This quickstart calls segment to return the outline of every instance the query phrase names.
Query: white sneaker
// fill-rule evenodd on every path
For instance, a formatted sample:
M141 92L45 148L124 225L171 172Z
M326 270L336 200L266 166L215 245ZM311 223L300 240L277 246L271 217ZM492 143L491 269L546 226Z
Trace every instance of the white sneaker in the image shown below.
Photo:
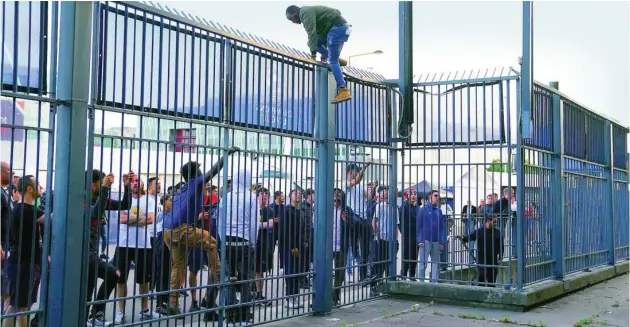
M108 321L102 318L90 318L87 322L86 326L89 327L107 327L111 326L111 322Z
M162 317L162 315L150 309L146 309L148 310L142 311L140 313L140 319L143 320L149 320L158 319Z
M117 312L115 316L114 323L115 325L119 325L124 323L125 319L125 316L123 312Z
M252 324L248 322L229 322L225 325L228 327L242 327L249 326Z
M285 302L284 306L289 309L296 309L300 308L300 306L299 302L298 302L293 299L286 299Z

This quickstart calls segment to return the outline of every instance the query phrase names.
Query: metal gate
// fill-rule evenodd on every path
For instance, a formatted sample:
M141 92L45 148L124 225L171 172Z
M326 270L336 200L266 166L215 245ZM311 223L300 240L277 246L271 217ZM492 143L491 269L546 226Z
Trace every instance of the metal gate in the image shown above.
M526 116L523 109L525 94L521 86L521 74L511 68L489 73L456 73L443 79L445 75L423 76L414 85L414 130L403 147L401 188L407 196L400 213L402 239L408 239L402 253L402 279L522 289L526 286L550 279L562 279L568 274L628 259L628 235L627 164L624 160L628 129L594 113L559 91L557 83L547 86L537 82L533 84L530 113ZM522 130L523 119L529 120L530 134L526 136Z
M11 310L2 315L2 320L39 319L42 326L96 325L105 320L128 326L166 326L240 323L259 324L310 314L327 314L331 309L385 296L382 285L393 278L518 289L592 267L628 260L628 163L626 155L628 129L592 112L552 87L533 82L530 102L521 74L512 69L425 76L413 85L414 127L408 138L397 138L399 92L379 75L352 68L344 69L353 100L337 105L329 105L337 90L326 66L310 60L309 54L158 5L136 2L100 2L2 3L2 166L3 208L21 195L38 209L29 220L2 212L2 290L18 285ZM494 254L495 262L484 260L483 251Z
M391 163L396 154L388 144L392 135L392 89L377 81L383 77L352 68L345 70L353 100L338 106L328 105L336 90L326 67L308 60L308 54L158 5L130 2L96 2L92 3L3 4L3 45L12 58L3 57L3 113L12 111L12 121L3 121L3 151L14 174L35 173L35 183L43 184L47 196L40 201L46 212L41 255L52 259L31 262L28 289L40 290L40 301L31 306L34 310L2 316L2 320L36 316L46 326L95 325L105 320L128 326L247 322L257 324L309 314L382 296L378 285L393 272L396 241L395 204L395 172ZM177 211L188 215L187 191L204 206L200 216L189 218L184 229L172 223ZM364 181L355 187L356 201L348 200L347 181L361 171ZM55 224L50 223L53 184L55 191ZM41 265L42 287L36 286ZM205 176L195 179L197 166Z
M48 3L27 3L7 2L0 7L0 15L2 19L2 32L0 38L3 50L0 60L0 68L2 77L1 104L1 156L0 181L2 189L2 222L0 239L2 244L2 319L15 319L19 321L26 321L43 313L47 297L46 291L49 278L48 258L50 247L52 200L52 174L56 118L56 75L48 73L56 64L56 53L49 51L50 47L55 47L55 42L47 43L47 36L57 32L47 13L51 9ZM34 289L34 292L10 292L15 287L19 289ZM36 210L23 211L18 209L31 204ZM12 210L21 214L13 215ZM5 301L10 296L12 301Z
M517 165L515 158L517 143L516 125L519 105L519 77L511 68L490 72L459 72L452 75L422 75L414 85L414 127L403 147L401 188L407 197L401 212L401 233L405 243L402 253L402 278L434 283L441 282L477 285L477 269L479 261L475 239L458 239L473 234L479 228L485 225L485 212L489 212L493 202L499 202L505 192L509 197L516 183L515 169ZM513 220L508 217L500 217L495 223L497 233L501 233L500 243L487 242L486 249L503 255L502 264L492 264L490 268L496 271L497 278L486 281L481 285L498 285L509 288L517 285L512 272L516 270L515 232L505 235L503 231L516 231Z

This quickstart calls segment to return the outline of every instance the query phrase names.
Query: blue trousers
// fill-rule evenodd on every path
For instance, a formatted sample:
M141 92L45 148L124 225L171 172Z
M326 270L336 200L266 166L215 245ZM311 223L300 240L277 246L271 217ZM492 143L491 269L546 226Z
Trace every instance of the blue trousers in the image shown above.
M323 57L328 59L331 66L332 72L337 84L337 88L345 88L345 82L339 61L341 51L345 42L347 42L349 37L346 33L348 29L348 25L343 25L341 26L333 26L329 31L326 38L319 37L318 40L317 52Z

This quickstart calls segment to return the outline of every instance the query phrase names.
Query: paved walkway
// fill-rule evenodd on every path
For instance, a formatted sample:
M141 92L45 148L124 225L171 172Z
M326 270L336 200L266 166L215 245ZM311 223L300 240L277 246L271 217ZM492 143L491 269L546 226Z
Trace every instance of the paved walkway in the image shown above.
M513 312L497 310L473 308L427 303L415 303L404 301L385 299L359 304L352 308L336 310L328 317L304 317L267 325L277 327L310 327L321 326L354 327L416 326L429 327L500 326L517 325L566 327L583 326L630 326L629 289L629 275L627 274L575 293L548 304L527 312Z

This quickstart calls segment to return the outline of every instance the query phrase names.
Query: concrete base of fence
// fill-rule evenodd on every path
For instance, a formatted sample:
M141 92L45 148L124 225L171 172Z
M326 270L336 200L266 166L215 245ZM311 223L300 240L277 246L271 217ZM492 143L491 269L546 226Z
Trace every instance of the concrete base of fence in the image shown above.
M467 281L477 281L477 272L476 267L464 266L458 266L453 269L445 271L440 271L439 278L442 280ZM511 269L500 269L497 278L497 283L502 284L510 284L516 280L517 272L516 267L517 259L505 259L501 262L504 267L508 267Z
M550 280L527 286L522 293L515 290L508 290L496 287L482 287L442 283L423 283L404 281L389 281L383 285L385 291L394 297L418 301L434 301L440 303L496 308L518 311L525 311L557 298L620 275L628 273L629 269L629 262L623 262L616 265L590 269L590 271L571 274L563 280Z

